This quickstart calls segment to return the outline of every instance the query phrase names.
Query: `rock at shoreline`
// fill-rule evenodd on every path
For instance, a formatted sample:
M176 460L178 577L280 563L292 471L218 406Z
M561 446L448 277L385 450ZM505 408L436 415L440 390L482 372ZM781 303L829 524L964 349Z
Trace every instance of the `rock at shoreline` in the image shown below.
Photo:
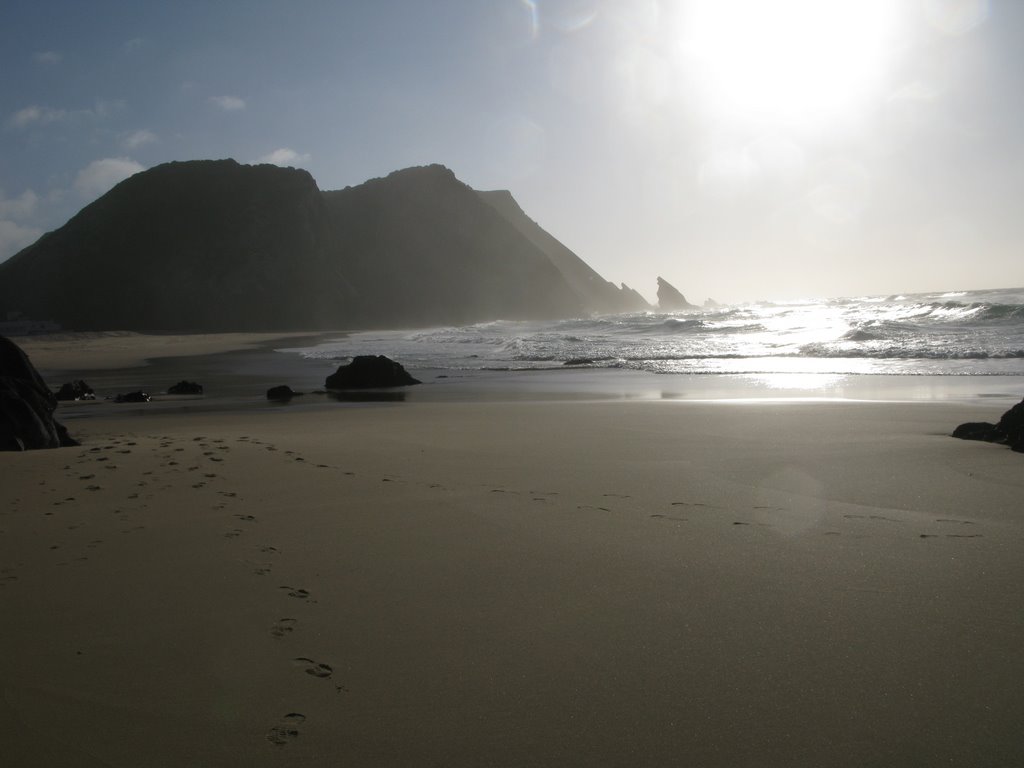
M183 380L168 388L167 393L171 395L202 395L204 391L203 386L195 382Z
M408 374L402 365L384 356L379 356L356 356L349 365L340 366L335 374L327 377L325 384L328 389L362 389L396 387L422 383Z
M57 401L68 401L95 400L95 395L94 391L87 383L82 380L72 380L74 381L64 383L56 394Z
M13 450L17 451L79 445L53 417L57 404L57 400L21 348L5 337L0 336L0 450Z
M978 440L1008 445L1013 451L1024 452L1024 400L1007 410L996 425L986 422L972 422L961 424L953 431L952 436L957 438L971 440Z
M294 391L288 385L278 385L267 390L266 395L267 400L281 402L285 402L290 401L293 397L302 395L303 393Z
M116 394L115 401L117 403L139 403L150 402L150 398L149 394L142 391L136 391L117 395Z

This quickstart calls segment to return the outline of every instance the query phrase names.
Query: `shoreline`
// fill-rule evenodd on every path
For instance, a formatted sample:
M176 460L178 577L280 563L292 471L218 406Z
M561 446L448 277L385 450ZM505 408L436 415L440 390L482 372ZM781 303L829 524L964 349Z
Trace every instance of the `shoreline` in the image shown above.
M390 396L405 402L638 401L659 400L678 402L721 401L804 401L815 400L893 402L960 402L1004 410L1024 398L1024 377L1000 375L774 374L657 374L635 370L574 368L514 371L421 370L406 366L423 384L394 391ZM181 405L202 403L203 409L234 408L263 401L267 389L280 383L308 393L323 389L326 376L336 371L337 361L309 358L276 349L295 348L295 341L342 338L344 331L311 334L222 334L156 337L140 335L102 335L91 341L78 339L18 341L54 391L66 380L83 379L96 390L98 398L140 389L156 396L181 379L196 381L205 387L205 396L198 399L158 397ZM61 403L61 414L97 413L98 403ZM309 395L292 403L301 408L324 396Z
M325 336L342 336L344 333L298 332L234 333L163 333L159 334L117 330L98 332L60 332L13 337L13 341L29 355L37 369L57 374L78 371L122 370L145 367L154 361L186 357L212 356L234 351L264 348L275 342L286 340L320 339Z

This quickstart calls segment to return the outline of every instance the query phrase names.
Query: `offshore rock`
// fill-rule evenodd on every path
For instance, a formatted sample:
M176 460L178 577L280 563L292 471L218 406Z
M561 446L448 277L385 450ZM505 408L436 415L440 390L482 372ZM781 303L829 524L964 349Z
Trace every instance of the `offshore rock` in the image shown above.
M680 293L675 287L659 276L657 280L658 287L657 294L659 309L663 311L672 311L698 309L698 307L688 302L683 294Z
M350 364L339 367L335 374L327 377L325 384L328 389L357 389L384 388L420 384L421 382L408 374L402 365L382 355L379 356L356 356Z
M68 434L66 429L54 419L53 415L57 405L56 397L49 389L24 352L15 343L0 335L0 450L25 450L79 445Z

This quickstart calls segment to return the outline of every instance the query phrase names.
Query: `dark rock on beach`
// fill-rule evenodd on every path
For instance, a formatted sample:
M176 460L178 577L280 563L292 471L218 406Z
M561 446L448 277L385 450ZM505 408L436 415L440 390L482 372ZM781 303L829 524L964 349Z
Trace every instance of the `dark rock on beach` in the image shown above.
M72 380L74 381L64 383L56 394L56 400L61 401L95 400L95 395L94 391L84 380Z
M953 431L952 436L962 439L983 441L1007 445L1016 452L1024 452L1024 399L1003 414L998 423L994 424L983 422L972 422L961 424Z
M402 365L381 354L380 356L356 356L349 365L340 366L337 371L326 379L325 386L329 389L361 389L394 387L412 385L422 383L407 372Z
M149 394L142 391L136 391L132 392L115 395L115 403L139 403L150 402L150 398Z
M23 351L6 337L0 336L0 450L25 450L79 445L68 434L66 429L53 418L57 400Z
M284 402L290 401L294 397L304 394L293 390L288 385L278 385L267 390L266 394L266 398L271 401Z
M204 391L203 386L195 382L182 380L168 388L167 393L171 395L202 395Z

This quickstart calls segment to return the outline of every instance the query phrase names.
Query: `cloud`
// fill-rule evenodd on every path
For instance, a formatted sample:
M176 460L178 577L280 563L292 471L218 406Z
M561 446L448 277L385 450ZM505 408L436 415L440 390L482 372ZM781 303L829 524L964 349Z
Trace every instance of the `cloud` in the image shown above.
M105 158L94 161L80 171L76 177L75 188L83 197L90 198L98 197L123 180L145 169L141 164L126 157Z
M237 96L225 95L211 97L207 100L226 112L242 110L246 107L246 102Z
M22 226L12 221L0 220L0 261L3 261L34 242L42 235L42 230Z
M127 105L124 101L116 100L114 101L99 101L91 108L74 110L58 109L37 105L31 105L15 112L8 120L8 125L17 128L25 128L35 125L44 125L85 120L102 120L124 111Z
M142 49L146 44L145 38L137 37L126 41L123 45L124 52L130 54Z
M53 109L36 105L31 105L20 110L14 113L10 119L9 124L15 127L21 128L36 124L46 124L63 121L68 118L69 113L65 110L57 109Z
M38 196L31 190L27 190L16 198L7 198L2 190L0 190L0 219L22 219L31 216L35 211L38 201Z
M59 52L53 51L41 51L33 54L33 60L39 64L49 66L54 66L58 64L62 61L62 56Z
M293 166L308 163L311 159L311 155L307 153L301 154L290 148L282 147L275 150L257 159L257 163L266 163L281 166Z
M145 145L160 141L156 134L148 130L137 130L123 138L122 143L125 148L129 150L133 150Z

